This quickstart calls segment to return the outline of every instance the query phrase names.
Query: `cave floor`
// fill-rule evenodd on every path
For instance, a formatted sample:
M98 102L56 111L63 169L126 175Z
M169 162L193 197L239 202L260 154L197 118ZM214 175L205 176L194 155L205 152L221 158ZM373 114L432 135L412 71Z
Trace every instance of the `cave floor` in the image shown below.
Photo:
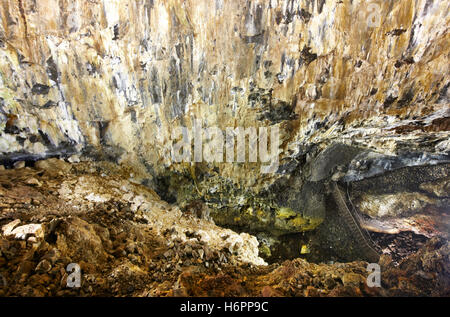
M128 171L113 167L110 163L90 162L71 164L54 158L29 167L0 171L0 296L430 296L450 296L450 243L433 237L417 251L396 264L387 256L380 257L381 275L381 287L370 287L366 284L368 263L360 261L346 263L314 264L300 258L268 265L259 257L255 238L216 226L212 222L182 213L178 208L163 201L151 190L133 181ZM69 287L73 272L66 269L71 262L81 268L81 287Z

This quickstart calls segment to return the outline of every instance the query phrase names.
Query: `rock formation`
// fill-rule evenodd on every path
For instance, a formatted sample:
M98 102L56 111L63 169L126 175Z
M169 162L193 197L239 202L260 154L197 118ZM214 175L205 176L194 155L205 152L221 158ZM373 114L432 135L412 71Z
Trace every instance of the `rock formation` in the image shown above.
M380 254L390 254L396 264L414 253L430 239L448 239L450 203L450 135L449 2L428 0L304 0L300 1L284 0L167 0L3 0L0 4L0 165L6 167L1 185L7 190L19 191L5 200L0 225L7 225L18 219L22 223L9 227L4 236L16 240L37 228L22 226L47 222L20 219L25 215L8 210L20 196L21 173L35 171L56 179L71 174L72 165L94 164L100 173L118 172L116 182L125 181L153 192L159 208L170 210L167 217L177 223L182 213L201 216L203 230L188 222L178 223L180 227L213 232L212 238L229 229L229 241L207 241L212 248L240 242L235 261L257 265L302 257L314 262L363 260L376 263ZM279 129L279 146L269 159L277 159L277 168L269 173L260 172L267 162L249 159L253 153L261 156L261 148L252 149L249 134L243 162L227 161L225 153L214 151L215 160L195 160L194 148L183 162L174 161L174 145L181 136L173 134L180 128L188 128L190 141L196 127L221 131L229 129ZM78 194L93 204L106 205L125 192L115 185L104 182L105 192L88 194L92 186L100 184L86 173L77 180L58 180L58 201L76 200ZM64 218L78 213L73 209L63 216L65 237L70 236L71 227L87 227L79 234L94 235L92 219ZM147 202L131 194L118 200L136 207L133 216ZM57 186L43 184L42 175L26 175L26 186ZM204 150L213 148L214 138L207 131L199 137ZM102 263L108 256L101 252L93 255ZM267 149L276 141L270 134ZM90 242L104 244L101 236ZM159 221L141 216L149 223Z

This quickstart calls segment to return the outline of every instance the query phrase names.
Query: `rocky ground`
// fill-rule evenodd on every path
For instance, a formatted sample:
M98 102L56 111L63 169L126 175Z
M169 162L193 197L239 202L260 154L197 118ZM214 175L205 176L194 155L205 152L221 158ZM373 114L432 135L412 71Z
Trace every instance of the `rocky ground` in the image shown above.
M209 218L207 213L201 212L202 206L195 206L196 212L184 213L177 207L164 202L151 190L134 181L132 171L116 167L109 163L98 162L69 163L55 158L37 162L31 167L19 162L14 169L0 170L0 296L404 296L450 296L450 242L436 237L424 242L421 249L405 258L393 261L389 255L383 255L380 260L382 287L368 287L366 281L368 275L366 262L315 264L300 258L268 265L258 254L258 243L255 237L216 226ZM81 267L81 288L71 288L66 285L69 273L66 268L72 262Z

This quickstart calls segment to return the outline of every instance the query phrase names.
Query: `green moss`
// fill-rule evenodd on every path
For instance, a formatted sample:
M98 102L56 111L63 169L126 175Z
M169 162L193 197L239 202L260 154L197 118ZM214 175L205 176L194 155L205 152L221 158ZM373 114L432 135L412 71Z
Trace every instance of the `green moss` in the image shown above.
M202 173L199 167L194 170L188 166L184 169L184 173L180 173L172 175L169 187L176 191L178 206L183 207L193 200L201 199L208 205L211 216L217 225L231 228L255 234L259 232L265 232L274 237L313 230L324 220L319 214L312 212L301 212L289 206L280 206L268 196L256 195L250 190L246 189L215 173Z
M304 216L299 212L297 212L287 207L282 207L277 209L275 214L276 216L275 222L275 226L280 230L285 232L290 233L302 232L312 230L322 223L323 218L315 218Z
M259 255L263 257L263 258L267 258L271 257L272 254L270 249L267 245L263 244L262 243L259 247Z
M282 219L290 219L294 217L297 217L298 213L297 213L291 209L286 207L281 207L283 208L279 208L276 212L276 217Z

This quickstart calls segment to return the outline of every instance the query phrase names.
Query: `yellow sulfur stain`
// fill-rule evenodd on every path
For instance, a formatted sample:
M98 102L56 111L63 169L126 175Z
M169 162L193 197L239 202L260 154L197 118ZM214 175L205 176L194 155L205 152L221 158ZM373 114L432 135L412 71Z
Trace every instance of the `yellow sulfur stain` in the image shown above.
M300 254L306 254L310 253L310 250L308 246L306 245L302 245L300 252Z

